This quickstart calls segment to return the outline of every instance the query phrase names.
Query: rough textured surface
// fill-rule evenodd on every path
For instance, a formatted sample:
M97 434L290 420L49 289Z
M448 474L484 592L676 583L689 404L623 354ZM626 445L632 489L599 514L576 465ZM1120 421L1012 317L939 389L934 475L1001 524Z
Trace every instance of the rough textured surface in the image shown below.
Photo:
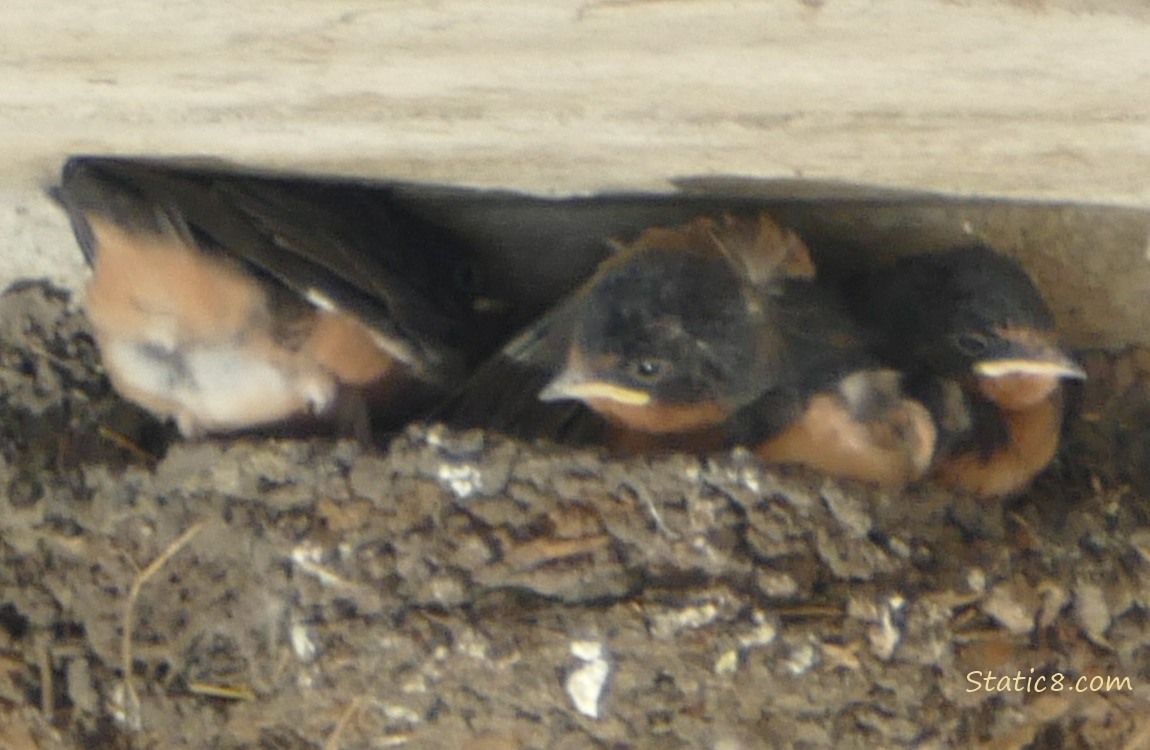
M743 454L623 461L429 426L413 427L380 452L347 443L246 440L174 444L162 458L147 455L166 435L111 396L92 361L91 339L63 295L32 284L0 298L0 446L0 725L15 748L459 748L830 747L1135 748L1150 734L1146 618L1150 585L1150 519L1146 517L1150 363L1145 351L1090 355L1091 388L1063 459L1027 496L1003 508L923 487L895 497L797 472L771 472ZM975 670L1014 677L1109 677L1128 681L1097 692L976 691L966 676Z

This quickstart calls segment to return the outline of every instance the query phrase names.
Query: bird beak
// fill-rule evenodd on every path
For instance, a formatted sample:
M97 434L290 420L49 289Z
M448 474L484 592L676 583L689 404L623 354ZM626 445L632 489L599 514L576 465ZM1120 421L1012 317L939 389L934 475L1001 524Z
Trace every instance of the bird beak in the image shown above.
M1086 379L1086 373L1081 367L1067 358L1065 361L1054 361L1035 359L1010 359L982 361L975 364L973 369L976 374L986 377L1000 377L1012 375L1033 375L1075 379Z
M993 357L976 362L972 370L979 376L994 378L1015 375L1043 376L1057 378L1086 379L1086 371L1062 350L1042 336L1030 331L1006 331L1001 333L1001 340L1007 345Z
M540 401L579 400L586 402L590 400L606 400L630 406L644 406L651 402L651 396L647 392L595 379L588 373L567 367L538 394Z

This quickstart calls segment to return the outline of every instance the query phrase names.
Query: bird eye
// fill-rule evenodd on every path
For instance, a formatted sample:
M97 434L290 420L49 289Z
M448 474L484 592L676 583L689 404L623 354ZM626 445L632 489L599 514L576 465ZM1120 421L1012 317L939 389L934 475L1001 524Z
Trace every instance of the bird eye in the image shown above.
M645 382L650 382L658 379L663 372L665 363L661 360L650 358L643 358L630 362L628 368L631 374L638 380Z
M954 344L959 351L969 356L976 357L985 353L989 346L989 341L985 336L974 334L959 334L952 339Z

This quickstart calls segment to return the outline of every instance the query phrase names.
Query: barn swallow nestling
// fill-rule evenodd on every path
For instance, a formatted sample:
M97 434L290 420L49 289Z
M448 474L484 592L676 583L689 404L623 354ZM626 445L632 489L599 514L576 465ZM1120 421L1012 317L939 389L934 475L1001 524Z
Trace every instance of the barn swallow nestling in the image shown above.
M875 360L864 354L846 320L817 291L809 252L799 238L763 215L703 217L677 227L647 229L631 244L618 243L617 251L575 295L504 349L503 358L549 375L538 397L546 402L578 401L607 422L600 440L626 450L713 450L739 444L752 445L767 461L799 463L840 475L894 485L913 479L924 469L933 449L933 424L919 405L904 428L886 424L907 412L895 376L869 375Z
M691 231L649 230L632 245L607 242L613 250L589 279L520 334L476 374L439 415L456 426L481 426L526 438L546 437L564 443L610 442L617 447L628 445L637 451L674 444L682 437L694 445L740 403L751 400L774 377L768 355L771 329L757 324L762 313L749 279L774 274L771 264L787 263L784 244L755 260L759 265L737 271L711 236L715 224L710 220L698 220ZM655 388L670 397L656 400L648 390ZM685 320L679 317L685 307L692 312ZM668 247L659 248L656 237L666 240Z
M712 427L728 420L731 414L777 384L785 374L780 349L784 343L770 321L769 293L773 280L788 274L814 273L797 237L784 233L765 216L757 218L758 226L726 216L716 219L704 218L680 227L647 229L632 245L620 245L618 254L604 265L579 300L562 371L539 395L542 400L578 399L613 422L646 433L682 433ZM756 247L757 255L743 250L744 245Z
M800 463L834 476L853 478L888 487L901 487L922 477L931 465L938 435L932 415L922 403L905 393L901 373L883 366L873 354L868 336L846 315L839 300L820 285L805 279L788 279L778 300L775 323L783 333L793 386L787 392L767 392L761 402L736 415L742 442L755 442L757 454L769 463ZM790 423L779 421L789 415ZM750 440L757 435L767 439Z
M1059 346L1052 314L1027 273L1013 260L982 244L908 257L850 280L845 292L853 312L877 333L883 358L906 373L911 390L931 406L943 431L936 473L943 482L989 497L1010 495L1021 490L1053 459L1058 447L1063 416L1062 382L1086 377L1084 370Z
M183 435L228 432L301 417L341 415L345 404L383 403L402 419L430 394L451 386L496 342L487 342L474 294L453 285L466 261L466 252L451 240L375 201L334 185L303 186L284 180L168 167L160 164L91 157L70 159L54 196L68 212L78 240L93 270L84 301L109 377L119 393L160 416L174 418Z

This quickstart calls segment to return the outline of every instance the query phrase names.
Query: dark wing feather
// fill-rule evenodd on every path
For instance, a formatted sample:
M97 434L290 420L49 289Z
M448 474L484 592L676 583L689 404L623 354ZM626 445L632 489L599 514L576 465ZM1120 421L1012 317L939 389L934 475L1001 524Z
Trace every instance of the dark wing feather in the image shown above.
M424 378L448 383L458 381L470 366L487 355L508 332L507 325L476 312L473 300L456 285L470 256L466 244L387 203L387 190L355 183L330 183L264 177L242 173L179 168L159 162L77 156L65 165L62 185L52 193L69 210L79 241L90 261L94 249L82 216L86 212L102 213L121 225L160 231L177 231L206 251L230 254L300 295L325 302L356 317L375 331L392 354L408 362Z
M433 418L457 428L483 428L525 440L546 439L567 445L584 445L600 441L605 421L581 403L573 401L541 402L538 395L564 365L587 285L584 285L523 330L501 350L486 362L433 413Z

